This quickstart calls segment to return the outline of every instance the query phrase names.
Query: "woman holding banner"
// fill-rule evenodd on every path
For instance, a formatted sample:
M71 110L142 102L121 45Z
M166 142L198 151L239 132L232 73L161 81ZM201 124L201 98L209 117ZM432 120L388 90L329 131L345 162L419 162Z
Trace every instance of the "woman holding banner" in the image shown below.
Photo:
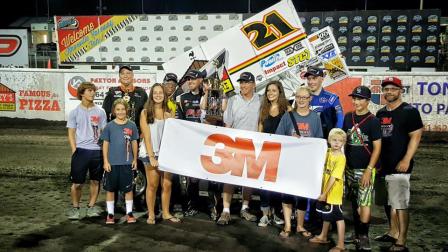
M154 211L156 195L159 184L160 176L162 179L162 219L177 223L181 221L181 220L173 216L169 211L172 184L171 179L171 174L167 172L158 171L158 160L159 150L163 132L165 120L172 117L171 112L167 104L168 98L161 84L157 83L151 87L148 101L141 113L140 120L140 126L143 136L143 140L141 143L139 156L142 160L145 166L146 174L148 185L146 191L146 199L148 211L148 215L147 224L155 224L155 213Z
M283 115L291 109L285 95L283 87L280 81L272 81L267 84L261 103L260 114L258 125L258 131L271 134L275 134L277 128ZM260 195L261 201L260 206L263 216L259 221L258 226L265 227L274 221L275 224L280 225L284 224L284 221L275 214L276 206L280 206L281 195L278 193L272 192L265 190L261 190Z
M318 114L310 109L311 91L308 87L303 86L298 88L297 89L295 95L295 106L293 111L284 114L281 119L280 123L275 133L278 134L299 137L310 137L323 138L323 133L320 118ZM291 219L293 204L297 209L296 213L297 215L297 233L306 238L311 238L312 234L305 229L304 226L305 213L307 208L308 203L306 198L284 194L282 197L282 204L285 223L284 228L280 234L280 236L285 238L290 236L291 230Z

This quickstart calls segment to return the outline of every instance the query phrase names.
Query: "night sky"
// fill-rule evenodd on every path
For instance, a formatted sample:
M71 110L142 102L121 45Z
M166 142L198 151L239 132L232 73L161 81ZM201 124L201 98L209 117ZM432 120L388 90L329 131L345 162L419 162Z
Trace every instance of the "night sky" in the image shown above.
M103 15L114 14L142 14L142 1L143 1L143 12L147 14L190 13L248 13L248 0L107 0L102 0L103 7ZM6 2L2 2L0 21L0 28L6 28L10 23L23 16L47 16L47 2L49 2L50 11L48 15L99 15L98 5L100 0L9 0L6 8ZM396 9L419 9L420 0L310 0L293 0L296 10L300 12L305 11L323 11L346 10L364 10L365 1L367 1L367 10L374 10L383 9L387 10ZM259 12L268 7L278 2L278 0L250 0L252 13ZM425 0L424 8L429 9L433 8L442 9L442 16L448 16L448 8L442 8L444 0Z

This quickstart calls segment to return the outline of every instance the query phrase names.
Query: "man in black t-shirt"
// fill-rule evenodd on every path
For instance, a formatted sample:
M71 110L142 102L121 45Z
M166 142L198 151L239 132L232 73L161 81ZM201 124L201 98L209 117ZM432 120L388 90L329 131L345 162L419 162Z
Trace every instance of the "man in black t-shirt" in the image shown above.
M119 78L120 86L116 87L111 87L107 93L105 99L104 99L102 108L105 110L107 116L108 122L114 119L115 117L112 113L112 105L115 100L121 98L128 102L129 106L128 116L131 121L135 122L140 133L140 121L139 123L140 114L148 98L146 91L140 87L134 86L134 74L132 69L128 65L124 65L119 68Z
M387 77L381 84L383 93L387 103L385 107L381 109L377 112L377 116L380 120L382 133L381 172L385 177L387 187L388 199L388 203L391 207L390 226L389 232L382 236L376 238L376 240L383 241L395 241L394 245L391 247L391 251L400 251L408 249L405 247L409 221L409 216L408 207L410 195L410 177L413 167L413 158L418 148L423 130L423 124L418 110L403 101L401 95L403 91L401 80L395 77ZM395 209L396 215L392 214Z
M179 114L179 119L201 123L201 111L200 104L201 98L203 94L202 89L202 83L204 78L203 73L197 70L189 70L185 76L184 79L188 85L189 91L182 94L176 97L176 101L178 104Z
M203 73L197 70L191 70L188 71L183 80L188 84L189 91L180 95L176 97L177 107L177 114L179 119L181 119L193 122L201 123L201 112L200 103L202 95L202 91L201 89L204 76L205 77ZM184 213L185 216L195 216L198 212L200 198L199 195L199 180L195 178L189 177L187 185L186 206L186 210Z
M375 167L379 158L381 149L381 129L379 120L367 109L371 98L371 90L363 85L355 88L350 95L355 109L355 111L346 114L344 120L343 129L347 134L347 142L345 152L347 162L346 177L346 187L348 192L348 196L352 203L352 210L355 232L351 237L347 237L346 242L355 242L358 249L365 251L371 249L368 235L371 209L373 186L376 171Z

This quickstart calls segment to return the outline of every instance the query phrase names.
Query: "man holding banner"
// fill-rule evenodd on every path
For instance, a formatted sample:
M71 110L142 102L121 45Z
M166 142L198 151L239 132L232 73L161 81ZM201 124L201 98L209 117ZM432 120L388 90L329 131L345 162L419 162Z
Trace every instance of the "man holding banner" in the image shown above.
M255 78L253 74L249 72L243 72L237 81L240 83L240 93L230 98L228 102L227 107L224 113L224 122L226 127L245 130L254 131L258 131L258 121L260 105L260 98L255 92ZM223 190L223 211L217 222L218 225L227 225L230 221L230 206L235 185L225 184ZM249 221L255 222L257 217L249 212L249 201L252 193L252 189L244 186L243 191L243 203L240 214L241 217Z

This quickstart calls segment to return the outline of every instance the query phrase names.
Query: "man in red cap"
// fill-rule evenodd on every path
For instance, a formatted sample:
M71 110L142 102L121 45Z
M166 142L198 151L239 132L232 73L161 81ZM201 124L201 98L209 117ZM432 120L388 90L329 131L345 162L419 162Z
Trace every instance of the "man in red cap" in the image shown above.
M418 110L407 103L402 101L403 86L401 80L395 77L388 77L383 80L381 85L383 94L386 101L386 106L377 112L377 116L380 120L382 135L381 162L381 175L385 176L388 198L388 205L390 205L391 211L389 232L382 236L376 238L377 241L390 241L395 243L390 247L390 251L408 251L406 246L406 241L409 222L409 210L408 212L410 193L410 177L413 167L413 158L418 148L423 130L423 124ZM392 211L396 211L395 216Z

